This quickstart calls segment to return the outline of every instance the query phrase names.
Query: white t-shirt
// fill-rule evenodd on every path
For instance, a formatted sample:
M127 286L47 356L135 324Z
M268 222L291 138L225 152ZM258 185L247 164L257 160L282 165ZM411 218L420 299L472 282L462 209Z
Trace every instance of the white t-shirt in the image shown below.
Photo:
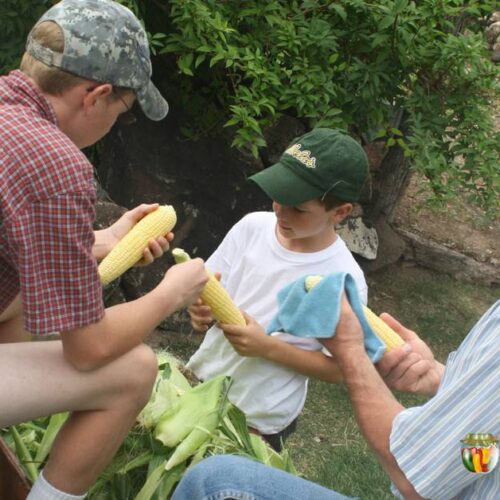
M246 312L266 328L278 310L277 293L285 286L307 274L327 274L340 271L349 273L354 277L363 303L367 303L367 286L361 269L340 237L329 247L318 252L306 253L290 251L279 243L275 233L276 219L274 212L255 212L245 216L230 230L218 248L206 262L208 269L222 274L222 283L239 308ZM256 357L243 357L236 353L219 328L212 326L208 331L201 346L186 364L203 381L222 374L230 375L234 380L228 398L245 413L249 424L264 434L279 433L299 415L304 405L307 392L307 377L279 364ZM284 333L275 333L284 341L307 350L322 350L322 345L315 339L300 338Z

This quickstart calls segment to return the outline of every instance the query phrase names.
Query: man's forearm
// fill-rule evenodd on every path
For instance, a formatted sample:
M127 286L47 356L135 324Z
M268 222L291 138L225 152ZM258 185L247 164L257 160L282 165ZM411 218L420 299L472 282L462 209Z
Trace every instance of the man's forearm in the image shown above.
M117 305L106 309L106 314L100 322L68 332L62 334L65 354L70 362L78 369L91 370L110 362L141 343L145 338L163 319L171 314L179 307L178 296L174 290L163 292L155 288L153 291L134 301Z
M349 392L358 425L368 444L376 454L385 470L404 497L408 499L421 499L404 475L390 451L389 440L394 419L404 408L394 397L383 381L364 350L355 350L338 357L339 365Z

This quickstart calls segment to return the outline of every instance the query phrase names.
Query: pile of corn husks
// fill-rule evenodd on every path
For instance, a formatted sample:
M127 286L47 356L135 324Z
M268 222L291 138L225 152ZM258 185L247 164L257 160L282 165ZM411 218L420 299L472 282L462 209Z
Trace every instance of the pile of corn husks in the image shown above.
M159 364L159 372L150 400L139 416L137 426L132 429L112 462L89 492L88 499L119 500L134 498L138 500L156 500L168 498L188 467L211 455L226 453L242 455L296 474L295 469L286 450L278 454L258 436L249 432L244 414L227 400L231 379L224 375L205 382L192 385L180 370L180 361L164 351L157 353ZM27 472L29 478L34 481L42 467L57 432L67 417L67 413L18 425L2 431L2 435L13 448Z

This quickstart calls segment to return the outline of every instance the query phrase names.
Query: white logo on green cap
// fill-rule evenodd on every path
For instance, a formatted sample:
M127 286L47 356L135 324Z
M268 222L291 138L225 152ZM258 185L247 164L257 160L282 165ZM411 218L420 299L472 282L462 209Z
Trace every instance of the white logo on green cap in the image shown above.
M297 160L308 168L312 168L312 169L316 168L316 158L313 156L311 156L311 151L307 150L302 150L301 143L295 144L288 148L285 152Z

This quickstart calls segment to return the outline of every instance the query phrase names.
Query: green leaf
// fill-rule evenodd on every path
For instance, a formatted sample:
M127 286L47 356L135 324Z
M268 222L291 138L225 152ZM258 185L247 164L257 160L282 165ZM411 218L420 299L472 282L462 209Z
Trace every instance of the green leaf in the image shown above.
M141 489L135 498L135 500L150 500L155 493L162 480L163 476L165 472L165 467L168 460L163 460L154 470L148 477L146 481Z
M391 15L390 16L384 17L378 26L380 30L384 30L393 25L395 20L395 17Z
M50 452L53 443L59 431L68 418L69 414L68 412L61 413L55 414L50 417L49 422L45 430L34 460L38 464L43 464Z
M217 54L211 58L210 61L209 65L211 69L215 64L225 58L223 54Z
M193 53L189 53L182 55L178 60L178 65L181 70L183 73L188 75L193 76L193 73L191 69L191 66L193 62Z
M200 64L201 64L205 61L206 57L206 55L204 54L199 54L196 59L195 62L194 67L197 68L198 68Z
M340 5L336 3L334 3L328 6L329 10L333 10L340 16L343 21L346 21L347 17L347 13L344 8Z

